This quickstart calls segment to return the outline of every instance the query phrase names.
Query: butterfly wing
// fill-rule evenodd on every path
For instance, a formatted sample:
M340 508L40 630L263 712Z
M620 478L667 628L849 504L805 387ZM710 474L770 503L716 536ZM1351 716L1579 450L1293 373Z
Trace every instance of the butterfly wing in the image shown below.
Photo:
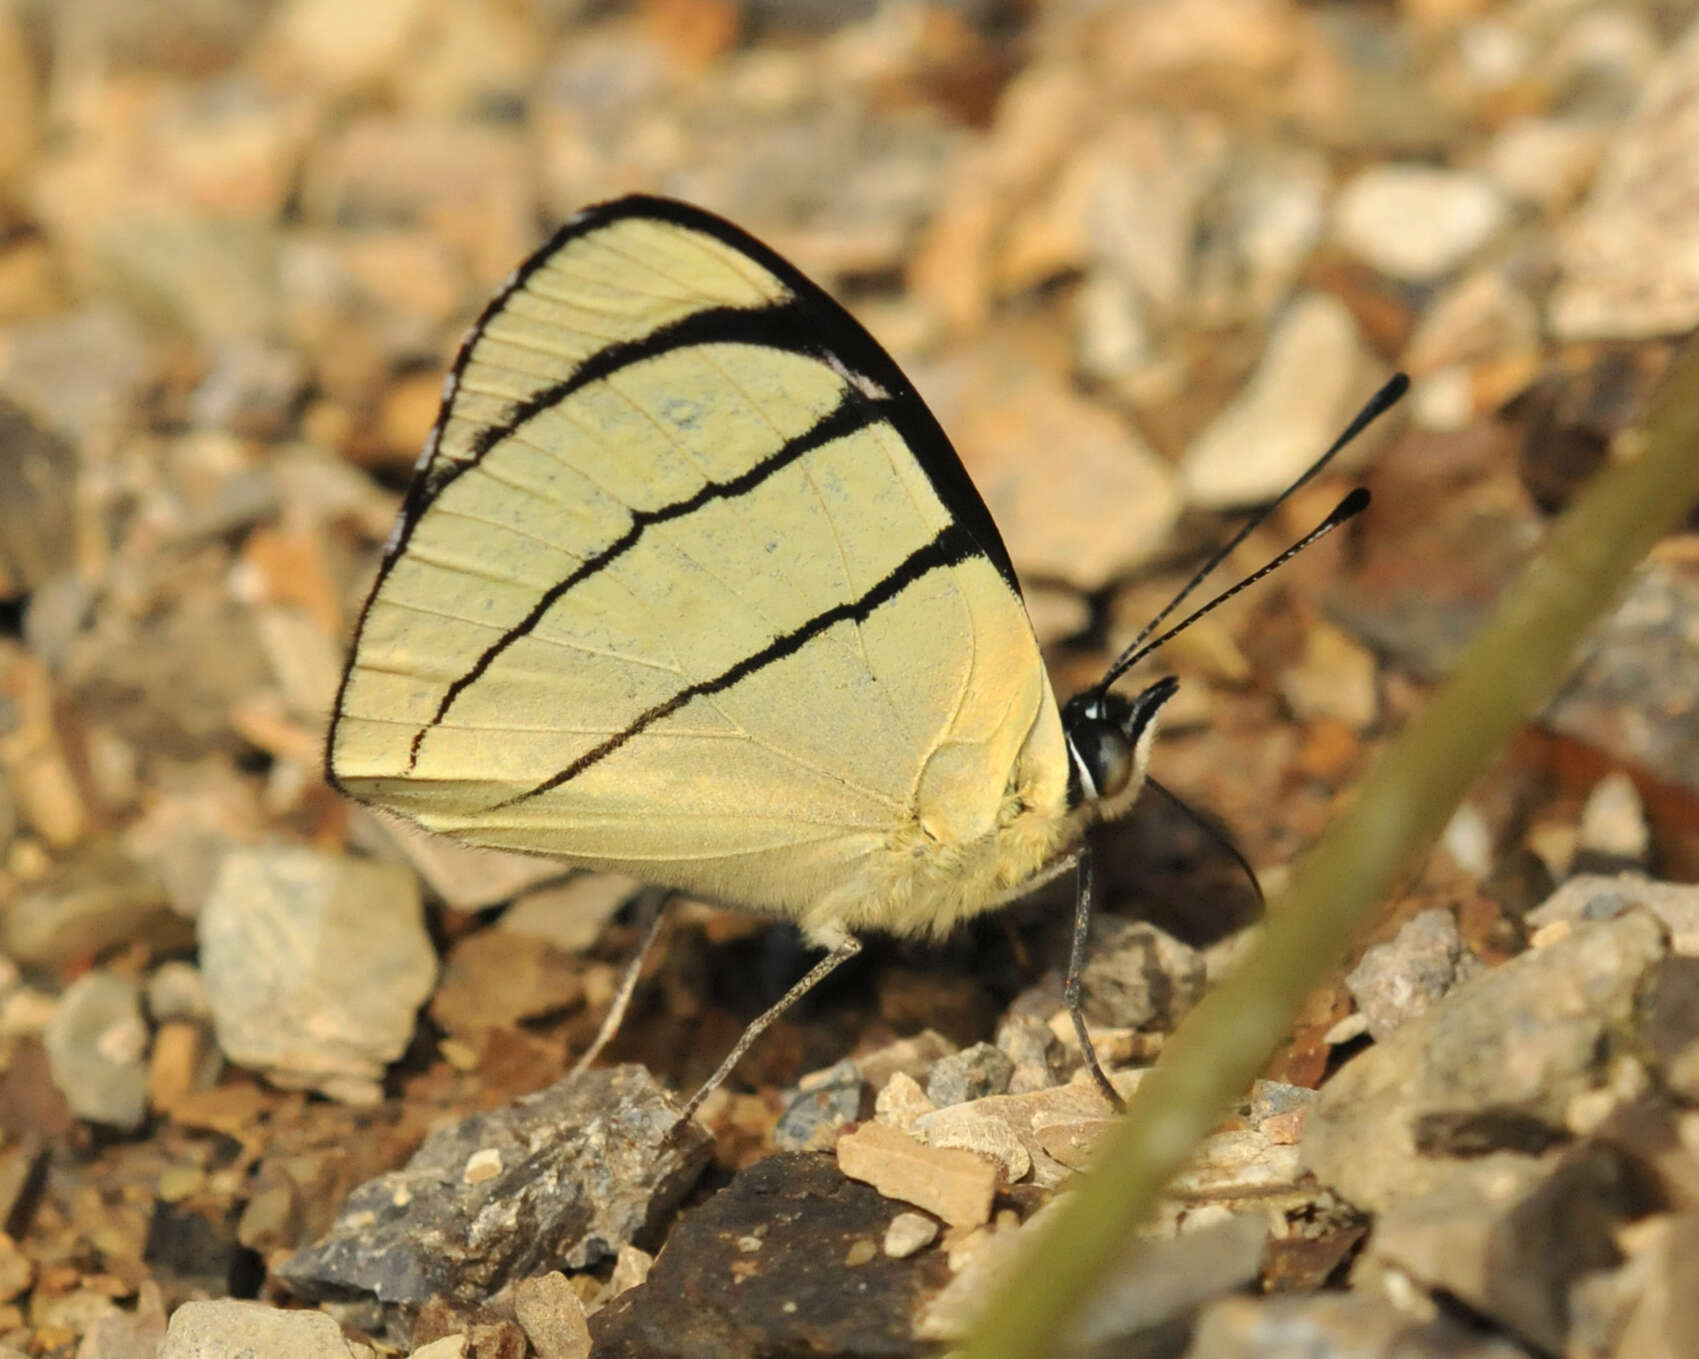
M1055 703L1003 544L953 450L894 362L838 305L767 248L712 215L666 200L633 197L580 213L515 274L473 329L446 384L445 401L363 615L337 702L326 759L329 777L348 794L474 844L558 855L758 908L800 915L823 900L892 893L925 909L908 860L952 872L951 857L1034 808L1053 820L1067 801L1067 763Z

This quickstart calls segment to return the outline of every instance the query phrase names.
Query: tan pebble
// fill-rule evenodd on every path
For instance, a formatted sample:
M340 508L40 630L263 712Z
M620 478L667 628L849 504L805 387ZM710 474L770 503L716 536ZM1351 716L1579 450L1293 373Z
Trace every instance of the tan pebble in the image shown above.
M14 779L19 810L24 820L54 849L67 849L83 837L88 823L86 808L74 776L55 737L53 744L35 749L18 759L14 767Z
M0 1233L0 1302L8 1302L22 1295L35 1281L35 1264L7 1234Z
M1659 1246L1666 1240L1675 1221L1675 1215L1668 1213L1655 1213L1634 1221L1617 1225L1612 1234L1614 1243L1624 1256L1633 1257Z
M971 1153L925 1146L903 1132L878 1123L866 1123L838 1140L836 1151L839 1168L847 1176L870 1184L884 1196L916 1205L955 1225L972 1225L988 1221L999 1175L995 1165Z
M1323 1036L1322 1041L1326 1046L1338 1046L1355 1040L1368 1032L1368 1021L1367 1016L1358 1011L1345 1016L1331 1026Z
M409 1359L459 1359L464 1354L467 1340L466 1334L457 1332L437 1339L410 1353Z
M1269 1116L1259 1125L1261 1133L1271 1144L1293 1145L1299 1142L1307 1110L1298 1109Z
M1529 937L1529 943L1531 948L1544 948L1567 939L1573 931L1573 925L1568 920L1554 920L1536 929Z
M463 1171L463 1179L465 1183L472 1184L480 1183L496 1177L502 1172L503 1166L500 1150L494 1148L483 1148L473 1154L468 1158Z
M896 1071L879 1092L875 1101L875 1119L882 1124L906 1131L917 1118L934 1111L936 1107L916 1080L904 1071Z
M625 1291L642 1283L646 1280L653 1263L653 1257L645 1251L632 1245L621 1245L602 1300L605 1302Z
M591 1341L584 1306L569 1280L559 1271L521 1280L513 1289L513 1303L516 1317L538 1359L587 1359L591 1351Z
M879 1252L879 1247L869 1238L859 1238L850 1245L843 1260L846 1267L853 1268L863 1265L874 1259Z
M936 1221L919 1213L905 1212L895 1216L887 1228L883 1243L884 1254L893 1258L907 1258L933 1242L937 1237L939 1228Z
M206 1057L208 1042L207 1030L194 1020L176 1019L161 1023L154 1037L149 1072L149 1096L151 1106L157 1110L169 1110L172 1105L195 1088L197 1075Z
M461 1039L449 1037L441 1041L438 1048L439 1054L446 1063L457 1071L470 1072L478 1066L479 1053L472 1045Z

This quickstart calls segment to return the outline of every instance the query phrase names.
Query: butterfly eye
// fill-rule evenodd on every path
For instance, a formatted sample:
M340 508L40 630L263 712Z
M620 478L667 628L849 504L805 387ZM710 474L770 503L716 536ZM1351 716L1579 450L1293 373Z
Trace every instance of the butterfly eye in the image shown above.
M1124 789L1130 780L1133 768L1133 750L1124 733L1111 723L1102 719L1089 719L1079 723L1069 731L1068 736L1074 752L1097 799L1112 796Z

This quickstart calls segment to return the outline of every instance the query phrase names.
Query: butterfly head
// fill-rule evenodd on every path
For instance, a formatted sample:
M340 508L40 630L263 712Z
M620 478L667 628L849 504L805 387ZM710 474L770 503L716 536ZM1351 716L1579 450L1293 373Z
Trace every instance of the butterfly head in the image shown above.
M1159 679L1131 697L1094 687L1072 698L1063 709L1063 728L1083 803L1093 808L1096 819L1110 819L1126 809L1142 786L1159 710L1178 689L1178 680L1171 676Z

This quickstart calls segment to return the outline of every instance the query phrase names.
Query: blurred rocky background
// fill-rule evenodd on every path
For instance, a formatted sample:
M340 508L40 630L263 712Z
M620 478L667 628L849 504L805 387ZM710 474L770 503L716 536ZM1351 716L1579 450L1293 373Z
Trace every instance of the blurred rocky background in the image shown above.
M738 221L835 291L897 356L935 407L1003 530L1064 697L1165 602L1242 510L1271 498L1394 367L1415 379L1406 404L1234 555L1249 570L1310 526L1358 481L1376 493L1370 513L1170 645L1162 664L1184 680L1153 761L1156 777L1232 835L1271 894L1590 471L1622 455L1671 345L1699 322L1699 7L1684 0L930 0L182 0L0 0L0 1358L741 1356L935 1353L1023 1259L1023 1228L1088 1160L1107 1123L1060 1011L1068 894L1013 908L937 950L878 945L766 1036L688 1136L665 1141L665 1092L698 1082L807 957L789 932L696 903L676 904L621 1038L588 1079L568 1080L635 942L631 883L426 841L341 802L320 777L321 739L349 630L463 329L507 272L577 207L636 189L687 197ZM1681 1359L1699 1344L1699 535L1663 542L1554 702L1472 795L1347 974L1313 998L1266 1079L1209 1142L1072 1340L1084 1352L1221 1359L1288 1354ZM1128 1087L1255 927L1256 898L1218 842L1156 798L1120 833L1086 989L1099 1050Z

